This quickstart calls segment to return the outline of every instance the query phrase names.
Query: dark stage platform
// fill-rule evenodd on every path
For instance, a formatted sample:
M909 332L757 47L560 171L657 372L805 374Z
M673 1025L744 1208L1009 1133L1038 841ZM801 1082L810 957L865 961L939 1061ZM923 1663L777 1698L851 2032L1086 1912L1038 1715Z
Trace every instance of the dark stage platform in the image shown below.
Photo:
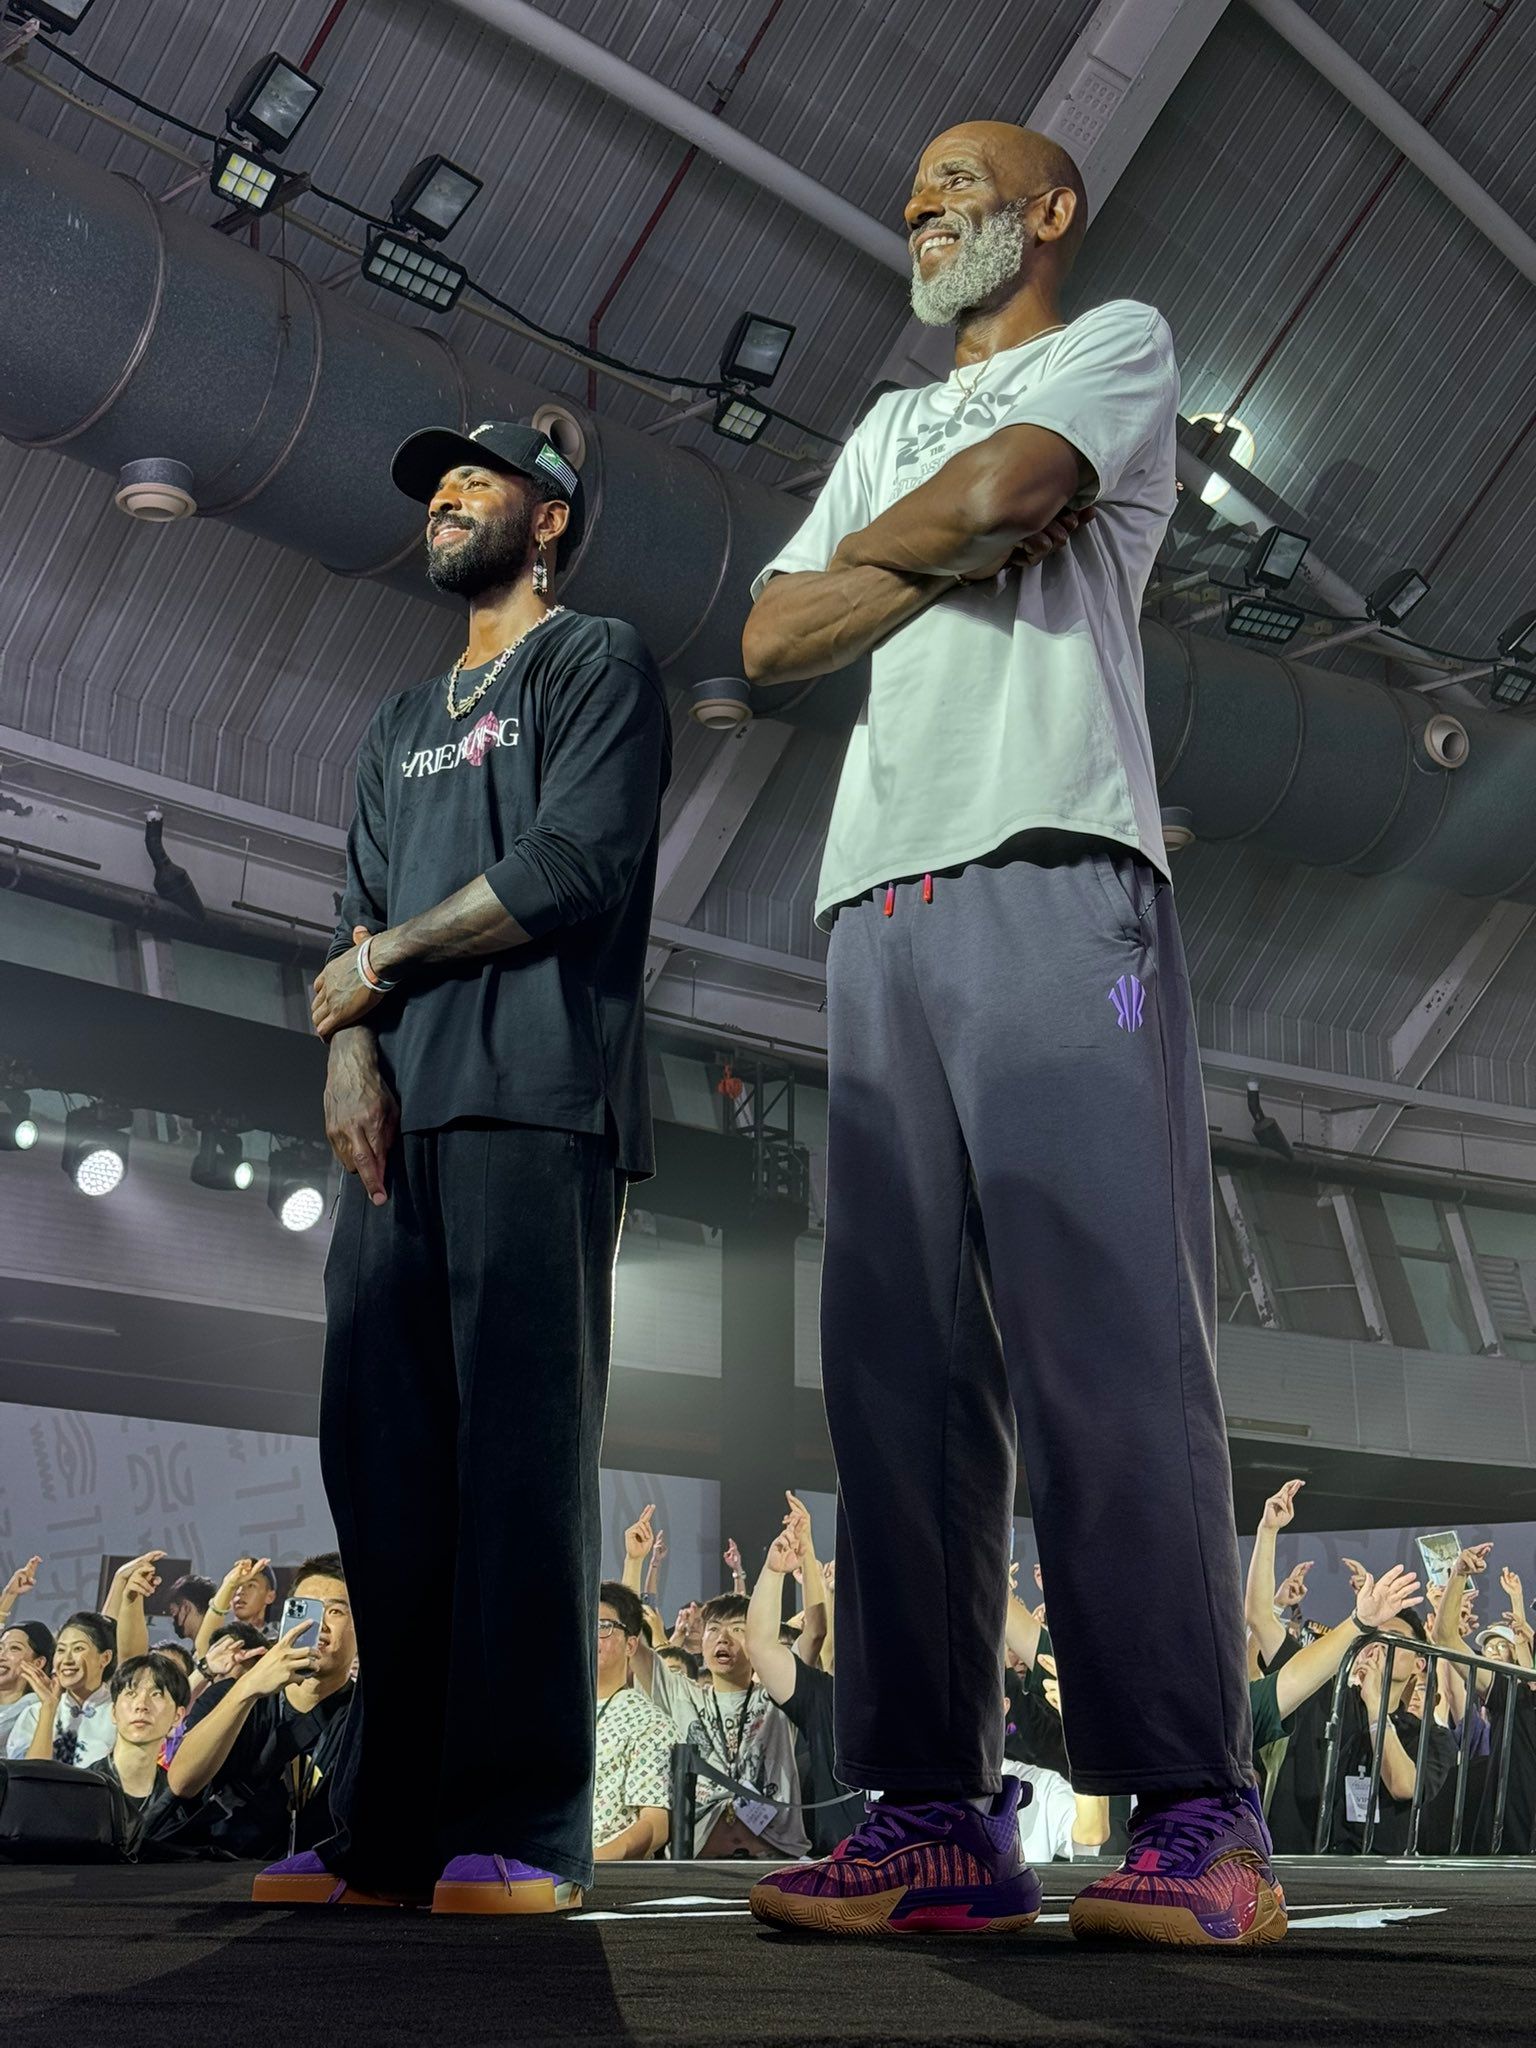
M1046 1912L1030 1936L999 1940L890 1939L832 1944L759 1930L744 1907L753 1869L743 1864L631 1867L604 1881L584 1913L550 1921L442 1920L383 1911L255 1910L246 1902L251 1866L0 1869L0 2040L9 2048L218 2042L236 2048L402 2043L464 2048L495 2044L786 2044L933 2042L1004 2044L1271 2043L1530 2042L1536 2019L1536 1864L1401 1863L1297 1859L1281 1866L1293 1917L1291 1937L1277 1948L1239 1954L1098 1952L1075 1946L1066 1926L1067 1902L1095 1865L1058 1866L1046 1873Z

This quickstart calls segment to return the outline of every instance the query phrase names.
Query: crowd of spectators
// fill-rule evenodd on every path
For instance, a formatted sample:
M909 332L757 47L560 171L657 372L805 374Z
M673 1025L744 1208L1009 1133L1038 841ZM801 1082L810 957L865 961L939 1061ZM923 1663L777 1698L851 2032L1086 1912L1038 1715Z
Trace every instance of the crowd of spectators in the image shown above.
M289 1592L324 1609L317 1640L303 1623L279 1632L278 1578L269 1559L242 1557L221 1580L181 1577L158 1600L160 1552L150 1551L118 1569L100 1611L73 1612L54 1629L30 1612L41 1559L30 1558L0 1591L0 1754L95 1771L112 1787L124 1853L140 1857L245 1856L270 1860L319 1843L332 1829L327 1792L353 1690L358 1653L340 1558L317 1554L296 1567ZM1396 1566L1376 1577L1346 1558L1352 1605L1342 1614L1309 1612L1309 1561L1276 1582L1276 1539L1293 1522L1301 1480L1288 1481L1264 1505L1248 1573L1246 1610L1256 1761L1277 1852L1310 1854L1317 1842L1330 1738L1338 1756L1324 1835L1333 1854L1362 1850L1377 1741L1382 1751L1371 1850L1405 1852L1417 1788L1421 1852L1452 1846L1458 1747L1466 1754L1461 1850L1492 1851L1500 1767L1509 1741L1502 1852L1536 1853L1536 1658L1522 1583L1506 1566L1497 1579L1506 1605L1483 1624L1478 1595L1490 1583L1490 1544L1464 1547L1441 1586ZM620 1576L601 1585L595 1661L596 1766L593 1833L597 1861L643 1860L670 1853L780 1861L830 1851L861 1819L863 1798L837 1782L833 1727L836 1656L835 1565L820 1557L806 1504L787 1493L783 1524L751 1586L735 1543L723 1554L731 1590L662 1616L667 1541L648 1506L625 1532ZM1014 1572L1008 1586L997 1695L1006 1771L1028 1783L1019 1818L1025 1854L1034 1862L1119 1851L1131 1803L1073 1792L1059 1676L1044 1600L1021 1597ZM1435 1647L1472 1654L1500 1669L1458 1667L1428 1654ZM176 1637L150 1647L147 1608L153 1603ZM675 1807L686 1781L693 1829ZM1337 1675L1349 1666L1332 1726Z

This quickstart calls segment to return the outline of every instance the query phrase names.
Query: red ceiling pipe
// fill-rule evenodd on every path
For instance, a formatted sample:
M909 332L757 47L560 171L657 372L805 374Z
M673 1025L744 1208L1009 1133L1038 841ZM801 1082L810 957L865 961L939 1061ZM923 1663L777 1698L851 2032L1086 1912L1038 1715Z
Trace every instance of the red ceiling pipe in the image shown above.
M598 303L589 321L587 339L589 348L597 351L602 321L622 286L670 205L699 153L696 145L690 145ZM764 37L783 5L783 0L773 0L710 111L717 116L724 110ZM587 405L594 409L597 403L596 374L589 370L587 382Z
M1398 154L1326 258L1221 415L1230 420L1318 295L1344 253L1405 166L1407 159ZM1514 0L1504 0L1504 5L1490 12L1483 28L1422 120L1426 129L1433 122L1507 16ZM1214 423L1200 452L1207 454L1219 436Z

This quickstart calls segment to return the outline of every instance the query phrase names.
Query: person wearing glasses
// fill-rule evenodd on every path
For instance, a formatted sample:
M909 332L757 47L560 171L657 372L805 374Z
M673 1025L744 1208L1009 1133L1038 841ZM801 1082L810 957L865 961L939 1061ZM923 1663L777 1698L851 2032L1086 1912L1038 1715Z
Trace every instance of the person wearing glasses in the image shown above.
M600 1588L597 1630L596 1697L596 1755L593 1828L594 1857L597 1862L650 1859L664 1847L669 1833L671 1730L647 1695L633 1684L633 1659L645 1631L642 1603L627 1586L605 1581Z

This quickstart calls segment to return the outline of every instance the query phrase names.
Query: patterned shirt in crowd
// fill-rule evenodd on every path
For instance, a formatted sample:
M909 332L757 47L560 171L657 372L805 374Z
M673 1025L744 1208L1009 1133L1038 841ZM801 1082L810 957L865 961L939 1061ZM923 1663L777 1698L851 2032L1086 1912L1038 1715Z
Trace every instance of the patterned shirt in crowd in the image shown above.
M600 1702L597 1711L593 1846L608 1842L628 1829L637 1819L643 1807L670 1809L670 1760L673 1737L670 1725L645 1694L630 1686Z
M652 1701L671 1722L675 1739L688 1741L703 1760L758 1795L756 1799L733 1798L726 1790L701 1777L696 1782L696 1820L693 1854L700 1855L711 1832L731 1805L742 1824L782 1856L803 1857L810 1847L802 1822L794 1727L759 1683L743 1694L702 1688L658 1659L653 1668Z
M116 1740L109 1687L102 1686L82 1706L67 1692L63 1695L55 1718L52 1754L55 1761L84 1768L92 1766L112 1751ZM25 1758L37 1726L40 1707L35 1695L18 1715L7 1738L6 1755L12 1760Z

